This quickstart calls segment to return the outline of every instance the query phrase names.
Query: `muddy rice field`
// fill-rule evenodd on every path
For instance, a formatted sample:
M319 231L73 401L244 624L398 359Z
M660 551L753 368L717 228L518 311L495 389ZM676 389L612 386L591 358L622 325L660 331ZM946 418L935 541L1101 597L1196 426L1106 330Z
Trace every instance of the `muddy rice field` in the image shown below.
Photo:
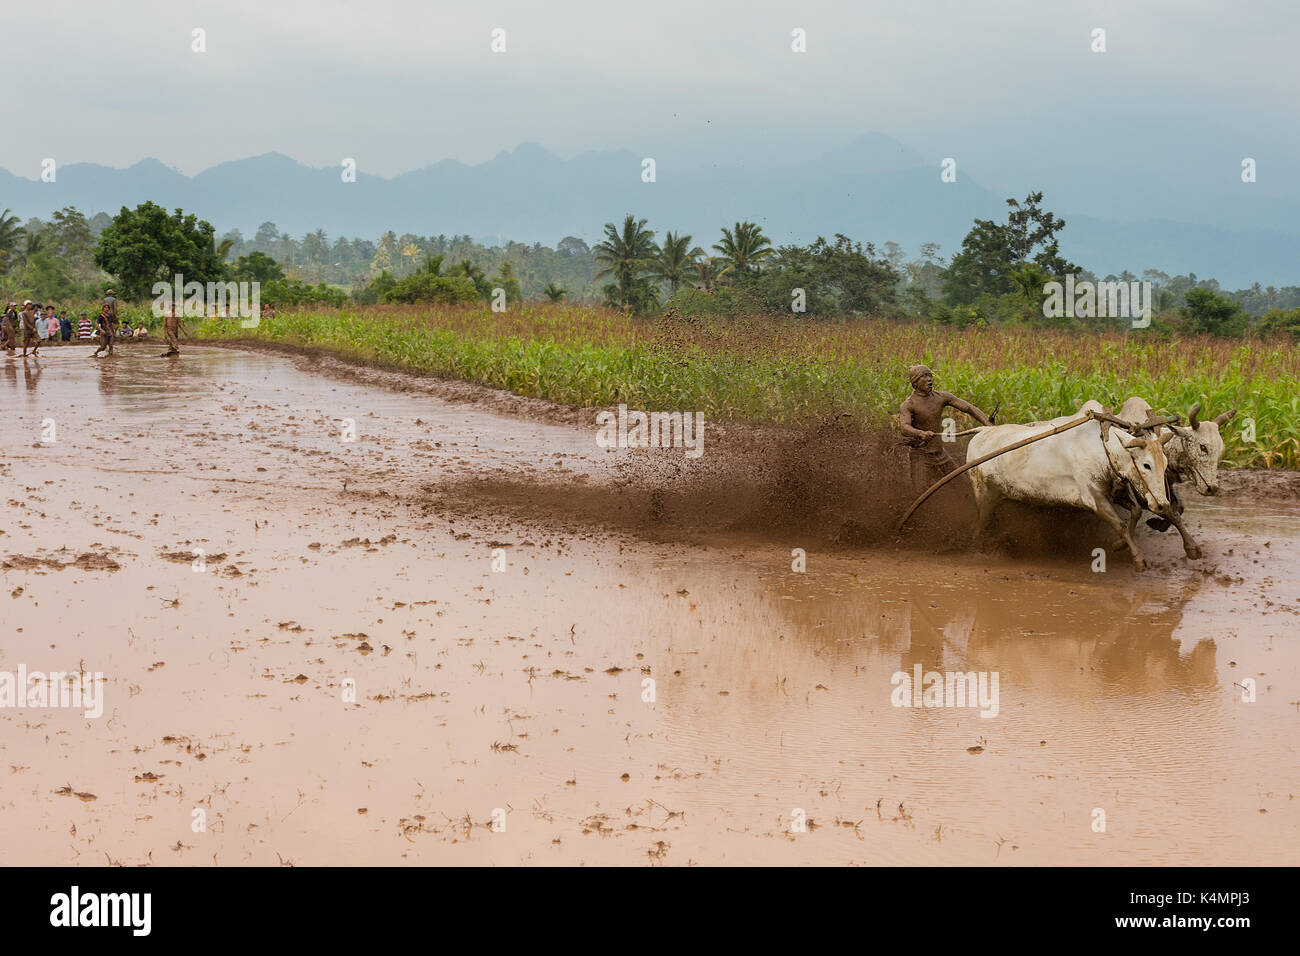
M970 549L963 489L940 495L903 539L889 529L907 502L904 461L889 436L856 435L843 423L795 434L708 425L703 453L599 448L591 410L559 408L485 389L345 366L321 357L203 346L163 361L155 343L95 361L84 347L47 348L38 361L0 358L0 673L97 674L102 714L66 707L0 706L0 856L10 865L687 864L1300 864L1300 484L1293 473L1226 473L1220 497L1188 495L1188 520L1207 557L1189 562L1176 535L1140 532L1153 568L1139 575L1119 552L1098 572L1092 549L1111 543L1099 524L1075 515L1006 511L986 549ZM978 706L898 706L898 677L919 672L996 674L997 697Z

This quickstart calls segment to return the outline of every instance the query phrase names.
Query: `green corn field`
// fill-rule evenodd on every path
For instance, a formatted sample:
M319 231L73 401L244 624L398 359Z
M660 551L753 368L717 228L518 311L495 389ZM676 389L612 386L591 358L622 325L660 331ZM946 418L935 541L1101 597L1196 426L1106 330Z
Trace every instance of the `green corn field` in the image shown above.
M1224 429L1226 466L1297 469L1300 461L1300 359L1289 340L1186 338L1161 341L1140 334L1095 334L1015 328L959 329L881 319L817 322L778 317L743 319L630 318L614 310L576 305L528 305L497 314L478 306L384 306L353 310L301 310L263 319L256 329L242 329L237 320L202 319L194 333L203 338L250 338L324 349L345 358L508 389L523 395L583 406L627 405L648 410L700 411L713 421L802 424L845 413L866 428L885 428L910 390L905 369L918 361L934 368L937 388L958 393L1004 422L1039 420L1071 413L1091 397L1112 408L1139 394L1160 411L1181 413L1200 402L1202 419L1235 408L1238 416Z

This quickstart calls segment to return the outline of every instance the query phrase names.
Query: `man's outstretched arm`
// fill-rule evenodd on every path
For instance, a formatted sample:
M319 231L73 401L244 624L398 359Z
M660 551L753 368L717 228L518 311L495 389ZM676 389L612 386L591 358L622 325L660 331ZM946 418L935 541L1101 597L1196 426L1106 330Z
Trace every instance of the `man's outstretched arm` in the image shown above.
M991 425L993 424L986 414L976 406L954 395L945 393L945 404L954 408L976 419L982 425Z

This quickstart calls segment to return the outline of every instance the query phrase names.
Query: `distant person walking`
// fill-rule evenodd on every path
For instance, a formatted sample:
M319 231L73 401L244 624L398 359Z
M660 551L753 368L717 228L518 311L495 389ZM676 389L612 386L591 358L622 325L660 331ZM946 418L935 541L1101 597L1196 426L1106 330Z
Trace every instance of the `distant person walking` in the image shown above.
M178 334L182 329L180 320L176 313L176 308L173 303L164 317L163 330L168 349L164 353L160 353L160 357L168 357L180 355Z
M99 332L102 340L92 357L98 357L101 351L107 349L107 354L111 356L114 352L114 340L117 336L119 324L118 313L118 302L115 297L113 289L108 289L103 300L98 318Z
M25 300L21 315L23 334L23 346L22 357L27 357L27 349L31 346L33 358L37 356L41 339L38 333L36 310L31 300Z
M6 352L12 355L15 348L18 324L17 303L10 301L7 306L0 321L0 339Z

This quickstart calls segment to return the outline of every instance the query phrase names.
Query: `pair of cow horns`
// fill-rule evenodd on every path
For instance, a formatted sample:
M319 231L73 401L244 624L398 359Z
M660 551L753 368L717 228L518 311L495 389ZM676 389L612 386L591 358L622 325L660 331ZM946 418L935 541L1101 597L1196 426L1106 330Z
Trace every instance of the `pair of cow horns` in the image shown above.
M1198 414L1201 408L1200 403L1196 403L1190 411L1189 416L1189 425L1194 430L1198 428L1199 424ZM1213 421L1220 428L1226 424L1236 413L1235 408L1216 417Z

